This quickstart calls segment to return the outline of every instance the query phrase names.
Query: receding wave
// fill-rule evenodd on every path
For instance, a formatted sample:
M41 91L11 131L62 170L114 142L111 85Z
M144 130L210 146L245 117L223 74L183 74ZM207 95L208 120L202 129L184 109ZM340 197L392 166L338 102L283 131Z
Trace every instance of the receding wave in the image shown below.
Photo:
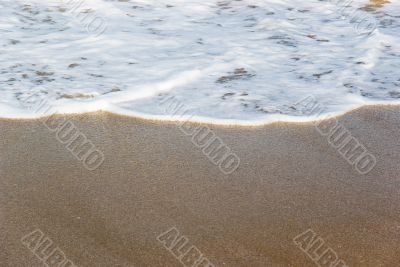
M159 120L186 120L223 124L257 125L275 121L308 121L323 116L337 115L366 104L400 104L400 2L356 0L343 6L343 1L328 0L324 1L277 0L257 1L250 0L234 1L201 0L133 1L92 0L80 1L4 1L0 3L0 93L0 117L17 118L39 117L53 113L76 113L101 110ZM319 114L309 112L310 103L318 104Z

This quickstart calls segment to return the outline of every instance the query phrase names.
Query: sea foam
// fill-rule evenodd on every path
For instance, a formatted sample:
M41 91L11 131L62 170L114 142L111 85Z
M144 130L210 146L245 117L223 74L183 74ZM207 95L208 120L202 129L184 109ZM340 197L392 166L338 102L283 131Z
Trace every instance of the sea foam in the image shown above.
M202 0L132 1L91 0L77 1L48 1L0 1L0 93L0 117L15 118L33 118L52 113L77 113L101 110L159 120L186 120L223 124L256 125L277 121L309 121L317 118L314 114L304 114L296 108L296 103L312 95L324 108L324 116L334 116L367 104L400 104L400 3L388 3L384 5L372 5L369 1L357 0L347 7L340 6L340 1L299 0L233 1ZM33 107L39 103L52 107L39 112ZM171 109L171 103L180 108Z

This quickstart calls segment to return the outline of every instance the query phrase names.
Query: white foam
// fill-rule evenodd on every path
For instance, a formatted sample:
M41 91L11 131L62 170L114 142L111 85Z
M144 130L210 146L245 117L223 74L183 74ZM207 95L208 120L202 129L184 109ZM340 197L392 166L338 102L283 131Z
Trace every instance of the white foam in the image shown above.
M400 39L398 32L400 25L400 3L391 3L372 12L363 11L369 0L354 0L350 8L345 9L333 0L322 1L256 0L231 1L173 0L164 1L146 0L115 1L109 0L59 0L0 1L0 93L0 117L15 118L33 118L52 113L77 113L101 110L159 120L187 120L223 124L258 125L276 121L307 121L318 119L315 115L301 113L292 107L300 100L313 95L324 108L324 116L335 116L367 104L400 104ZM378 28L370 35L363 34L367 29L362 27L351 14L378 24ZM34 107L40 102L52 107L38 112ZM166 99L170 99L185 115L177 114Z

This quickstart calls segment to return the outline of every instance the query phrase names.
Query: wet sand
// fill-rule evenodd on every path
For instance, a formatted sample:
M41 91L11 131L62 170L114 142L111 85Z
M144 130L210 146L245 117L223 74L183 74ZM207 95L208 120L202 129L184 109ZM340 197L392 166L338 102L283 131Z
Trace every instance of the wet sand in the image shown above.
M364 9L367 11L373 11L380 8L384 7L387 4L392 2L388 0L371 0L368 2L370 3L366 5Z
M239 157L242 164L230 175L223 174L179 129L174 123L157 123L106 113L95 113L68 117L105 155L104 163L95 171L88 171L39 120L0 120L0 266L43 266L42 262L21 242L21 238L38 228L47 236L78 266L184 266L157 240L157 236L174 226L216 266L319 266L294 244L293 238L310 228L349 266L399 266L400 258L400 130L400 107L364 107L345 115L339 120L377 159L376 167L366 175L359 174L318 132L312 124L296 124L280 123L256 128L209 126Z

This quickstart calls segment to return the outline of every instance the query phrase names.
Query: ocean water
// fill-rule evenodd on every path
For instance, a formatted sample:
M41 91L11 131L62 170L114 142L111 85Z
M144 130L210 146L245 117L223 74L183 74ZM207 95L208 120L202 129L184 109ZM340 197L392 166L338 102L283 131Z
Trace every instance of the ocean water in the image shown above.
M356 0L351 2L336 0L262 0L168 0L164 1L148 0L24 0L1 0L0 8L0 118L36 117L56 112L69 113L103 110L161 120L189 120L225 124L257 125L273 121L304 121L315 119L315 115L303 112L296 107L297 103L312 96L323 108L324 115L340 114L363 105L377 103L400 103L400 1ZM50 108L39 112L33 106L44 101ZM172 103L180 109L171 108Z

